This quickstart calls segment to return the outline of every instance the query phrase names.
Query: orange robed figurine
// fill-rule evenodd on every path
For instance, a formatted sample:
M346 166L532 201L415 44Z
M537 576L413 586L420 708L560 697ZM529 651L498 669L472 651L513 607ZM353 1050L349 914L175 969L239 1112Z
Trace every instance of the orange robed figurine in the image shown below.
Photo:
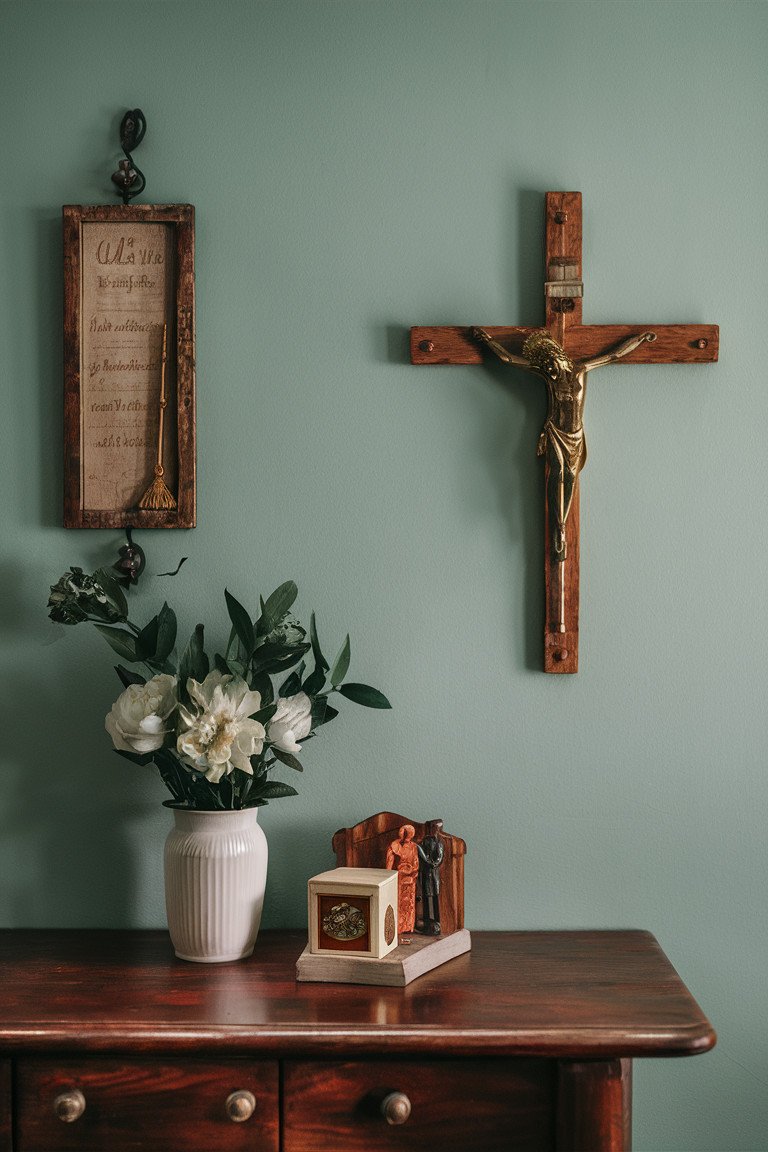
M399 839L391 842L387 850L386 865L387 869L396 869L398 873L398 933L406 933L414 931L416 908L416 884L419 871L419 859L417 846L414 841L415 829L413 825L406 824L399 828Z

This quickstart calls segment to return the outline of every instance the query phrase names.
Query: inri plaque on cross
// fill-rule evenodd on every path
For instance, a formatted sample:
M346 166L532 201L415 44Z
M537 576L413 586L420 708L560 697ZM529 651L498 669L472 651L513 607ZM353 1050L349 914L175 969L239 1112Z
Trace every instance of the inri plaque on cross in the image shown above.
M546 197L546 239L545 326L541 329L522 327L415 327L411 329L411 359L414 364L480 364L487 353L540 376L548 390L548 411L537 449L545 463L545 605L544 672L575 673L578 669L579 584L579 474L587 458L583 421L587 373L610 363L699 363L717 361L719 334L717 325L642 324L634 325L582 325L582 215L580 192L547 192Z

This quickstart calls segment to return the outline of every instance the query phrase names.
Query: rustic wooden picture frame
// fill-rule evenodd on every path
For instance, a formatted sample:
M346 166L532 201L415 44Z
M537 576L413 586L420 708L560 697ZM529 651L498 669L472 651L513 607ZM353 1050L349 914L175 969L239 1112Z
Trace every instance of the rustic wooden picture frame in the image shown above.
M192 528L196 522L194 208L190 205L148 205L104 206L65 205L63 209L64 285L64 526L78 528ZM140 496L152 483L158 440L161 369L168 403L163 440L166 477L175 508L138 507Z

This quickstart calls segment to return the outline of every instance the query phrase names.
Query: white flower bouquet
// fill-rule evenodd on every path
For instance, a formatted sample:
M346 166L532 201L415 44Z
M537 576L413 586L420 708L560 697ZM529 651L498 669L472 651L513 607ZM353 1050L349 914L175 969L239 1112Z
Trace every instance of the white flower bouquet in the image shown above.
M295 582L287 581L260 604L260 613L254 622L246 608L225 589L231 630L224 654L215 653L212 666L204 647L204 625L198 624L179 658L176 652L177 616L167 604L141 629L128 618L128 603L118 578L102 568L90 576L74 566L52 587L48 605L52 620L65 624L92 622L117 654L130 664L145 666L147 677L118 663L116 671L125 688L106 717L105 726L118 753L137 764L155 763L173 798L166 804L200 810L239 809L265 805L269 800L296 794L295 788L269 777L278 762L300 772L303 768L296 755L321 726L339 715L329 702L331 692L370 708L391 708L384 694L365 684L344 682L350 665L349 635L331 667L321 651L313 613L309 636L290 611L298 593ZM312 651L312 667L308 670L305 657Z

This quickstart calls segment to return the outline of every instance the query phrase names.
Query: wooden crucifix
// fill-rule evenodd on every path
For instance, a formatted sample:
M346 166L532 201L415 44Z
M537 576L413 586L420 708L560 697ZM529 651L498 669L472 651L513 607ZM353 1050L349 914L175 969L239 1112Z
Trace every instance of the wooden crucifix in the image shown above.
M548 393L548 412L537 450L545 461L545 605L544 672L575 673L578 669L579 570L579 474L586 460L586 446L582 421L588 372L611 363L700 363L718 360L719 331L717 325L582 325L582 217L581 192L547 192L546 197L546 237L545 328L540 329L521 327L415 327L411 329L411 359L414 364L479 364L487 351L544 379Z

